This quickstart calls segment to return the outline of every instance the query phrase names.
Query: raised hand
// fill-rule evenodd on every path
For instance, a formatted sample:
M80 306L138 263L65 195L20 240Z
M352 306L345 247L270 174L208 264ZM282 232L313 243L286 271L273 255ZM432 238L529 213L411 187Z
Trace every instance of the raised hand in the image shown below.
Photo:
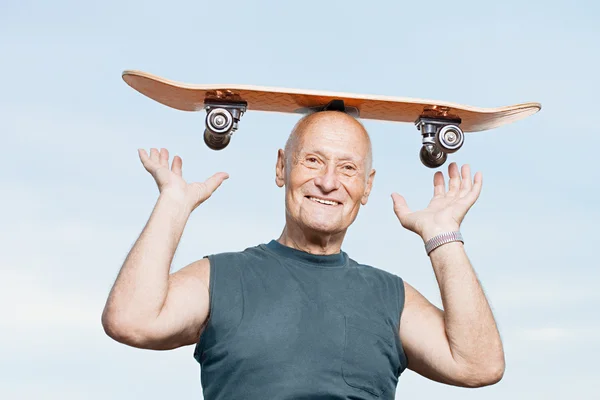
M478 198L482 187L482 174L477 171L472 182L470 168L468 164L462 166L462 180L456 163L452 163L448 166L449 184L448 191L446 191L443 173L439 171L434 174L434 195L427 208L414 212L410 210L403 196L396 193L392 194L395 213L403 227L420 235L426 241L438 234L458 230L467 212Z
M221 185L223 181L229 177L227 173L221 172L215 174L204 182L187 183L182 177L182 159L178 156L174 156L171 168L169 170L169 153L167 149L161 149L160 152L155 148L151 148L149 157L145 149L138 149L138 153L141 161L144 167L154 178L161 194L167 194L175 199L180 200L186 205L190 207L190 212L192 211L211 196L214 191Z

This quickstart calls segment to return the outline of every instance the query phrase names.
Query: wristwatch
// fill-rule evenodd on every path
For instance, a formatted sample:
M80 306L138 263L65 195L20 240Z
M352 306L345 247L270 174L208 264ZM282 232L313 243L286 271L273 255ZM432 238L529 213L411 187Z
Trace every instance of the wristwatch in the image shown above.
M450 232L444 233L437 235L430 239L425 243L425 249L428 256L435 248L436 248L444 244L456 241L461 241L464 245L464 241L460 231Z

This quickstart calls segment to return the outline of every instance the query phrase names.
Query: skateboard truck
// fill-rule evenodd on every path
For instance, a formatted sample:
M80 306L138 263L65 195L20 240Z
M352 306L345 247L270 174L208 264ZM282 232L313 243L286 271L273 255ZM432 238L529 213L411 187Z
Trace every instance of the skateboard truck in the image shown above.
M447 154L456 152L464 143L464 133L459 127L461 119L445 119L421 117L415 123L417 129L421 131L422 137L422 147L419 154L421 162L426 166L430 168L436 168L444 164L447 159Z
M247 108L247 103L243 102L235 103L211 102L206 102L204 107L207 112L205 123L204 140L206 145L213 150L220 150L224 148L229 144L232 134L237 130L239 120Z

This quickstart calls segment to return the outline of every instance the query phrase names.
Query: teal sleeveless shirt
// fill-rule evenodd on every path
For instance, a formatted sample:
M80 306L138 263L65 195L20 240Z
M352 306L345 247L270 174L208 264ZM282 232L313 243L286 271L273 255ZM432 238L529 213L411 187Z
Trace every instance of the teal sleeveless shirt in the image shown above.
M314 255L288 247L274 241L237 252L210 255L210 309L207 323L195 348L194 357L199 362L204 400L254 399L271 400L393 399L399 376L408 364L398 334L401 313L404 305L404 286L401 278L388 272L355 262L344 252L332 255Z

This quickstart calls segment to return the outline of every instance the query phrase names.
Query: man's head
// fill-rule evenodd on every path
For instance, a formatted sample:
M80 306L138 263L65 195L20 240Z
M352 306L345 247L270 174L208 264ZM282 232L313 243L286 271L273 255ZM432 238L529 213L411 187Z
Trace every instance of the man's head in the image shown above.
M279 187L286 186L286 223L295 225L301 229L324 235L343 233L355 219L361 206L366 204L370 193L375 173L372 169L372 154L370 138L361 123L354 118L344 113L336 111L323 111L306 116L298 122L291 133L284 150L279 150L276 171L276 182Z

